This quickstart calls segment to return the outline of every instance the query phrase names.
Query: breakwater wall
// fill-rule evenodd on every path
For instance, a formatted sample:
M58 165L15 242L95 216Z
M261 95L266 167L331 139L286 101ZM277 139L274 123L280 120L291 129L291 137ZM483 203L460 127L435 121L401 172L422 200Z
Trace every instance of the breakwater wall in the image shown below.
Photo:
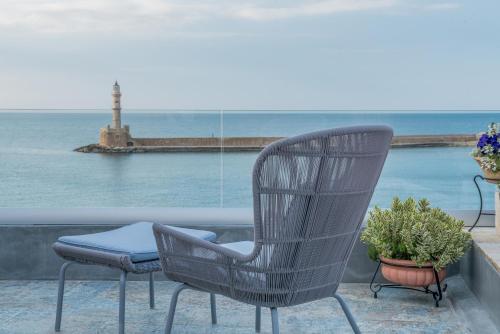
M92 144L74 149L78 152L89 153L126 153L171 152L218 152L222 151L231 152L260 151L266 146L275 141L284 137L189 137L185 138L131 138L129 147L108 147L97 144ZM392 143L391 148L443 147L475 146L476 142L476 135L424 135L394 136Z
M273 142L282 138L283 137L226 137L222 138L218 137L190 137L186 138L133 138L132 142L136 147L153 146L178 147L216 147L220 149L221 146L232 147L248 147L260 149Z

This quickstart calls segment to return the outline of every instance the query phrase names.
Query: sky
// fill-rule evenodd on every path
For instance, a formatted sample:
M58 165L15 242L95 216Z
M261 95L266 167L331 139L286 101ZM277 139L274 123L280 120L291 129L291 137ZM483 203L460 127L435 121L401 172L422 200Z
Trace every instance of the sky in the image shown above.
M110 108L112 83L118 79L123 93L122 104L125 109L262 109L307 110L311 109L362 110L485 110L500 109L500 0L447 1L405 0L202 0L0 0L0 108Z

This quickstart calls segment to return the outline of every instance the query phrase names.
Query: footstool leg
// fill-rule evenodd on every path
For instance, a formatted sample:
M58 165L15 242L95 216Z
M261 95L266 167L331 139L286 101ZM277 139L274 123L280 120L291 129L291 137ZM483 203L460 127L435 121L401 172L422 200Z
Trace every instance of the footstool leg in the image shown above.
M154 309L155 305L154 288L154 274L152 271L149 275L149 297L150 309Z
M217 324L216 306L216 299L215 294L211 293L210 296L211 315L212 324Z
M255 315L256 313L255 320L255 331L258 333L260 333L261 329L261 306L256 306L256 310Z
M119 315L119 334L124 334L125 322L125 292L127 273L126 271L122 270L120 278L120 284Z
M66 262L61 266L60 270L59 275L58 300L57 298L56 320L55 323L55 331L58 332L60 331L61 323L62 311L62 307L64 292L65 281L65 277L66 269L74 262Z

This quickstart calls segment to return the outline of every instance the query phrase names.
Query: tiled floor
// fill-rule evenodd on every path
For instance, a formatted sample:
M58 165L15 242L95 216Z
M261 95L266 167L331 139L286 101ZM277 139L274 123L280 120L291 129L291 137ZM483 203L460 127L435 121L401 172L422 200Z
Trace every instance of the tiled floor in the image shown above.
M449 288L440 308L435 308L431 296L408 291L387 289L380 293L378 299L374 299L366 284L342 284L339 290L351 308L363 333L497 333L491 321L459 276L448 279ZM0 281L0 334L33 333L53 333L57 282L53 281ZM67 281L61 333L117 333L118 283L106 281ZM209 295L187 290L181 293L174 324L174 333L254 333L254 308L223 297L217 296L218 325L212 326L210 320ZM335 299L331 298L290 308L279 309L281 333L350 333L350 327ZM148 291L147 282L129 282L127 288L126 333L162 333L171 293L175 283L162 281L156 283L156 309L150 310L148 306ZM270 313L263 309L262 324L262 333L271 333Z

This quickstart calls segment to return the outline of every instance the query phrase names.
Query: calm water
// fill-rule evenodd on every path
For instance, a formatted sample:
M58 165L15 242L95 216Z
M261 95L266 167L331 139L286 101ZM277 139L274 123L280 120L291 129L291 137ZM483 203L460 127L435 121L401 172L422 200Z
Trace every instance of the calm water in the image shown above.
M110 114L82 113L41 113L13 112L0 114L0 207L106 207L215 206L238 207L251 206L251 169L257 153L186 153L111 155L74 153L71 149L97 141L99 128L110 122ZM386 124L392 126L397 134L417 134L474 133L484 129L490 121L500 121L500 113L437 114L355 113L317 113L311 112L289 113L223 113L178 113L123 114L123 122L131 126L132 134L137 137L178 136L287 136L309 131L355 124ZM400 149L391 151L372 203L387 206L393 195L427 197L436 205L446 208L470 209L477 207L478 197L471 178L480 171L469 155L470 148L430 148L426 149ZM493 187L485 184L486 208L493 208Z

